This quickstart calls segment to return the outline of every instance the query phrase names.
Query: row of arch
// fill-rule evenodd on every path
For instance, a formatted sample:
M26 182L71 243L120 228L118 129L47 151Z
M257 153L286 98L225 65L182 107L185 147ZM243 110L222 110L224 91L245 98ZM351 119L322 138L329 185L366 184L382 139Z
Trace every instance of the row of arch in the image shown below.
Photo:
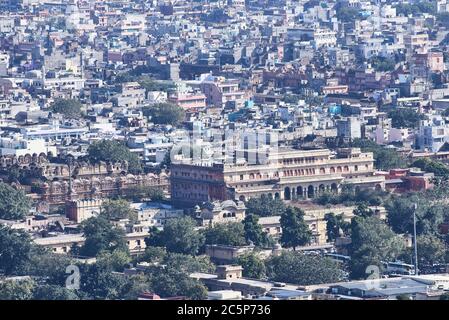
M223 213L223 218L225 218L236 217L236 213L234 212L230 212L226 213L227 212Z
M327 171L326 167L314 168L292 169L282 171L284 177L295 176L314 175L318 173L321 174L325 174L329 172L330 174L341 173L348 173L351 171L349 165L337 166L336 167L332 166ZM254 173L250 173L248 178L251 180L257 179L268 178L268 174ZM354 165L354 171L359 171L358 165ZM279 177L278 172L272 176L275 177ZM368 166L365 167L368 169Z
M314 198L320 193L327 191L333 192L337 193L339 189L337 183L333 183L329 185L321 184L318 186L311 185L305 186L295 186L297 187L286 186L283 191L283 198L280 192L270 193L263 195L272 198L288 200ZM242 201L248 200L242 194L238 199Z
M317 194L325 192L325 191L338 192L338 186L335 182L330 185L321 184L317 187L313 185L305 186L290 187L288 186L284 188L284 200L288 200L313 198L317 196Z

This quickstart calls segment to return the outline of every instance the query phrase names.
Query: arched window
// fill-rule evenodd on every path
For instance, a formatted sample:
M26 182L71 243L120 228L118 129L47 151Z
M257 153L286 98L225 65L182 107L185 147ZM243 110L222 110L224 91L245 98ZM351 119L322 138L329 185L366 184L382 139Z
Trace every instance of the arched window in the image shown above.
M284 199L287 200L291 200L291 191L289 187L286 187L284 190Z

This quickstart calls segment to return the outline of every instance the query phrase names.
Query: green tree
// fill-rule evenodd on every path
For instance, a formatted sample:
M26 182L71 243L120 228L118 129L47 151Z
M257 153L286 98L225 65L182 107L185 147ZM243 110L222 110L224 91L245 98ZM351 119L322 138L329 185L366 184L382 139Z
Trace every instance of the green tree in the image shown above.
M91 144L88 149L88 156L91 161L95 163L102 161L111 162L128 161L128 170L132 173L138 173L142 171L141 165L138 156L130 151L128 147L121 142L113 140L100 140L102 141L97 141Z
M137 221L137 213L130 206L129 202L123 199L119 199L117 200L108 200L103 203L101 207L101 215L105 217L107 220L124 219L128 219L133 222Z
M344 219L343 215L336 215L333 213L329 213L325 215L327 240L331 242L336 240L340 235L340 230L342 231L344 235L345 235L349 234L350 224L349 222L344 221Z
M283 101L286 103L293 104L297 104L299 101L300 100L298 96L296 95L286 94L288 95L284 95Z
M146 201L150 200L154 202L156 202L161 201L165 199L164 191L160 188L151 186L138 185L140 186L136 186L126 189L126 197L133 200L134 201Z
M239 222L231 222L229 223L223 223L217 224L213 227L209 227L204 231L205 239L205 243L210 245L217 244L222 245L237 246L241 246L246 245L245 232L243 224Z
M274 242L272 238L268 234L262 230L262 226L259 223L259 216L252 214L248 214L245 218L243 222L244 226L245 236L247 242L252 242L255 246L259 246L264 247L272 246Z
M50 252L43 248L36 248L33 252L31 256L30 266L28 272L29 275L46 279L46 284L50 285L61 286L65 285L66 280L68 275L66 272L66 268L74 263L73 259L67 255L55 254Z
M370 58L369 61L372 66L376 71L385 72L390 71L394 71L395 67L395 61L391 59L380 56L377 56Z
M350 251L351 258L350 265L351 276L354 278L363 278L367 276L366 271L368 266L373 265L382 270L384 261L394 261L401 253L405 249L404 241L391 230L383 221L376 217L372 216L370 217L356 217L352 219L351 226L351 239L352 241Z
M140 85L147 91L145 92L156 91L170 92L174 90L175 90L176 86L173 82L168 82L156 81L150 78L142 76L137 80Z
M358 205L354 211L353 210L354 215L361 217L369 217L374 215L374 211L368 207L365 203L362 203Z
M100 215L97 217L92 217L82 222L81 227L86 241L80 249L81 255L86 256L93 257L97 256L100 252L105 251L113 252L115 250L120 250L128 252L128 247L125 240L125 233L122 228L113 226L107 219Z
M143 110L145 116L150 117L152 122L156 124L169 124L175 126L182 122L185 116L185 111L180 107L174 104L170 103L159 103L147 108Z
M435 236L429 235L423 235L417 237L417 242L418 256L421 264L427 265L431 265L439 263L444 263L446 254L446 247L445 243Z
M162 263L166 268L170 268L189 274L196 272L200 272L211 273L215 271L215 266L210 260L209 256L203 255L194 256L192 255L176 253L168 253L163 259Z
M443 163L433 160L425 158L422 158L417 160L413 162L411 166L419 168L424 171L433 173L437 176L442 176L446 177L449 176L449 167Z
M385 206L387 213L388 223L395 232L413 234L413 220L414 204L417 204L416 215L416 226L418 235L438 235L439 226L449 219L449 207L445 202L440 200L445 198L447 193L447 187L443 187L446 191L437 190L439 189L424 192L394 197L386 202Z
M149 277L143 274L137 274L128 277L126 285L124 287L124 292L123 299L128 300L137 300L138 297L143 293L147 291L152 291L151 285Z
M204 242L204 236L198 232L196 226L196 222L190 217L186 216L181 218L171 219L167 221L162 232L156 233L149 237L149 245L166 247L168 251L172 252L196 255Z
M68 118L74 118L72 119L80 118L82 115L82 105L78 100L70 99L57 99L51 104L50 108L53 112L61 114Z
M431 3L430 1L417 1L413 3L399 3L394 6L396 10L397 15L402 15L406 16L413 15L413 16L418 15L425 13L436 14L436 7L435 3Z
M155 292L162 297L185 296L193 300L204 300L207 296L207 288L202 283L197 280L192 278L183 272L171 268L169 269L158 268L152 271L150 275L151 286L154 291Z
M372 141L365 139L354 139L349 146L361 148L363 152L373 152L374 159L376 168L382 170L387 170L397 168L404 168L407 164L404 158L401 157L396 150L388 149L379 145Z
M333 204L337 204L341 203L341 199L339 195L337 194L338 193L325 191L325 192L320 193L317 197L315 197L313 201L318 204L323 205Z
M11 220L22 219L28 214L31 207L31 200L27 197L23 191L14 189L14 188L0 181L0 219Z
M186 296L191 299L204 299L207 293L206 288L197 280L190 277L190 274L196 272L205 272L209 273L214 272L215 268L208 256L197 256L175 253L166 253L160 262L158 257L158 263L150 265L146 270L145 274L149 277L149 280L152 291L163 297L180 296Z
M353 22L356 20L359 14L359 12L356 8L339 6L336 13L338 20L340 20L342 22L348 23Z
M304 213L302 210L292 207L288 207L285 213L281 216L280 221L282 232L281 236L280 241L283 246L288 248L292 247L295 251L297 246L303 246L309 244L311 239L312 234L308 226L304 220Z
M22 230L12 229L9 227L0 225L0 270L6 275L16 274L15 275L23 274L28 268L32 257L33 247L29 234Z
M143 254L139 256L134 260L137 262L142 262L142 261L154 263L160 263L164 259L167 254L166 248L164 247L152 246L147 246Z
M80 274L82 275L80 279L80 287L81 291L85 292L90 299L103 300L103 299L110 300L115 300L124 297L129 290L129 284L127 276L120 274L111 272L111 270L105 269L96 264L84 264L80 266Z
M425 118L425 116L412 109L399 109L393 110L388 113L388 117L392 119L392 126L395 128L414 128L418 126L419 122Z
M26 278L28 279L12 280L7 280L0 283L0 300L31 300L33 297L33 291L35 287L36 283L32 279Z
M314 255L305 255L300 252L288 252L284 251L278 256L273 256L267 260L266 265L268 278L274 281L279 281L301 285L309 285L338 282L344 280L344 273L335 262L328 258Z
M122 272L127 265L131 262L131 258L129 252L123 250L117 249L111 252L107 251L103 251L99 253L96 257L96 262L99 267L104 270L108 270L113 271Z
M266 268L264 262L253 252L242 255L238 258L236 262L239 266L240 264L243 268L243 276L248 278L259 279L264 279L266 276Z
M258 198L251 198L247 201L246 206L247 210L245 211L249 214L257 215L261 217L282 215L286 211L286 207L282 200L278 199L274 199L267 196L263 195Z
M397 197L390 198L386 203L385 206L387 213L387 220L389 225L394 232L401 234L405 233L409 233L413 231L413 219L414 203L417 203L418 200L416 195L411 196Z
M74 290L70 290L64 287L53 285L43 284L45 285L40 285L35 288L33 292L32 300L79 300L78 296Z

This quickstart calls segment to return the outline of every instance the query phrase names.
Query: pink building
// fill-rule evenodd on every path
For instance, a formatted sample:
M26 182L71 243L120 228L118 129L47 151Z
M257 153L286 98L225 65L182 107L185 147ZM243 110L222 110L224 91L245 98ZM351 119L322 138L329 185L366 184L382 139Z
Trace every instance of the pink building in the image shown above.
M444 62L443 53L441 52L429 52L428 55L428 61L430 70L434 72L443 72L444 70Z
M223 77L216 77L209 75L201 82L200 86L201 90L206 96L206 101L207 105L212 105L216 107L223 107L229 102L235 102L237 107L242 107L244 103L245 99L245 91L240 90L238 80L226 79Z
M194 111L200 109L202 109L206 107L206 97L204 94L198 93L189 93L185 94L175 93L177 94L170 95L168 99L168 101L179 106L188 111Z

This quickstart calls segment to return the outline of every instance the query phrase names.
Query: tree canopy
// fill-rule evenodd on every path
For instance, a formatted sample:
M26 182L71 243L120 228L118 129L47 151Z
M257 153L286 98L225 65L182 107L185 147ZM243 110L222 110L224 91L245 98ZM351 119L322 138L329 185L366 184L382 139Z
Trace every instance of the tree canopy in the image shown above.
M116 200L108 200L103 203L101 207L101 215L105 217L105 218L109 220L124 219L128 219L131 221L137 221L137 213L130 206L129 202L123 199Z
M178 253L196 255L204 243L204 237L196 228L196 222L191 217L185 216L177 219L169 219L164 226L163 230L159 232L156 231L148 238L149 245L165 247L168 251Z
M137 173L142 171L140 160L136 154L131 152L127 146L121 142L113 140L101 140L93 143L89 146L88 151L88 156L91 161L95 163L100 161L111 162L128 161L128 170L133 173Z
M401 254L405 247L404 240L395 234L383 221L373 216L369 217L356 217L351 220L351 244L350 253L351 257L350 266L351 276L354 278L366 278L367 267L372 266L378 267L380 271L383 269L383 262L388 261L393 261Z
M339 6L338 8L337 6L337 11L336 13L338 20L348 23L349 22L354 22L357 18L359 16L359 12L357 8Z
M445 243L437 237L432 235L422 235L417 237L417 246L419 262L419 265L429 266L446 262L446 252L447 252ZM411 249L409 252L409 258L413 257Z
M265 232L263 231L262 226L258 223L259 219L259 216L252 214L247 214L243 222L244 226L245 236L247 242L252 242L255 246L264 247L270 247L274 244L274 240Z
M234 246L241 246L246 245L245 232L243 224L239 222L231 222L227 223L223 223L217 224L212 227L208 227L204 232L205 239L205 243L213 245L214 244Z
M313 201L321 205L330 205L343 204L348 206L355 205L363 203L364 204L372 206L378 206L382 204L386 199L389 193L381 190L376 190L364 188L356 189L353 188L348 185L344 185L340 193L330 192L324 192L317 196Z
M419 168L424 171L434 173L436 177L437 176L443 176L445 177L449 176L449 167L443 163L431 159L424 158L416 160L410 166Z
M393 59L387 58L380 56L376 56L369 59L369 62L376 71L385 72L389 71L393 71L395 68L395 62Z
M345 221L344 220L343 215L336 215L333 213L329 213L325 215L327 240L331 242L336 240L340 235L340 229L343 233L343 235L347 235L349 233L350 227L350 223Z
M286 211L281 215L280 222L282 229L282 234L280 240L283 246L288 248L291 247L295 250L297 246L303 246L309 244L311 240L312 234L308 226L304 220L304 212L297 208L292 207L288 207Z
M92 217L82 222L81 227L86 241L80 249L80 254L83 256L94 257L103 251L107 251L111 252L118 249L126 252L129 250L125 240L125 233L123 229L119 227L116 227L101 215L97 217Z
M404 168L407 164L404 158L399 155L397 151L392 149L388 149L372 141L365 139L353 139L355 140L349 145L353 147L357 147L361 148L363 152L373 152L375 163L374 163L376 168L382 170L387 170L397 168Z
M82 113L82 104L78 100L70 99L56 99L51 105L50 107L53 112L61 114L68 118L73 118L75 119L81 117Z
M165 198L164 192L161 188L150 186L141 185L132 187L126 189L126 198L130 199L137 202L150 200L155 202L164 200Z
M388 116L392 121L392 126L395 128L415 128L420 123L418 122L422 120L426 117L424 115L412 109L402 108L403 109L398 109L388 112Z
M283 251L279 256L273 256L267 260L266 265L268 279L275 281L279 281L301 285L311 285L325 283L331 283L341 281L345 278L344 272L338 267L337 263L326 257L322 257L317 255L305 255L300 252Z
M423 192L409 194L393 197L384 204L387 211L387 222L396 233L402 233L413 234L413 219L414 205L417 204L416 213L416 227L418 235L433 235L438 236L440 227L444 222L449 221L449 207L445 200L441 200L447 198L448 194L447 184L437 185L431 190L427 190Z
M30 279L25 279L21 280L8 280L0 283L0 300L31 300L33 297L33 291L36 284L34 280Z
M402 15L406 16L413 15L413 16L418 15L424 13L428 13L435 14L436 12L436 7L435 3L431 3L430 1L416 1L413 3L399 3L395 5L397 15Z
M0 270L6 275L22 275L29 267L34 247L31 241L29 234L22 230L13 229L7 226L0 225Z
M283 201L279 199L272 198L264 195L260 196L262 197L256 198L250 198L246 203L246 210L247 214L253 214L257 215L261 217L272 216L282 215L285 211L286 207Z
M266 276L266 268L264 262L260 259L256 253L252 252L243 255L238 258L236 262L239 266L240 264L243 268L243 276L246 277L256 279L264 279Z
M174 104L170 103L159 103L151 106L143 110L144 114L145 115L151 118L151 122L158 124L167 124L175 126L182 122L185 116L185 111L180 107Z
M17 190L5 183L0 182L0 219L10 220L23 219L28 214L31 207L31 203L30 199L26 196L24 192L20 190Z

